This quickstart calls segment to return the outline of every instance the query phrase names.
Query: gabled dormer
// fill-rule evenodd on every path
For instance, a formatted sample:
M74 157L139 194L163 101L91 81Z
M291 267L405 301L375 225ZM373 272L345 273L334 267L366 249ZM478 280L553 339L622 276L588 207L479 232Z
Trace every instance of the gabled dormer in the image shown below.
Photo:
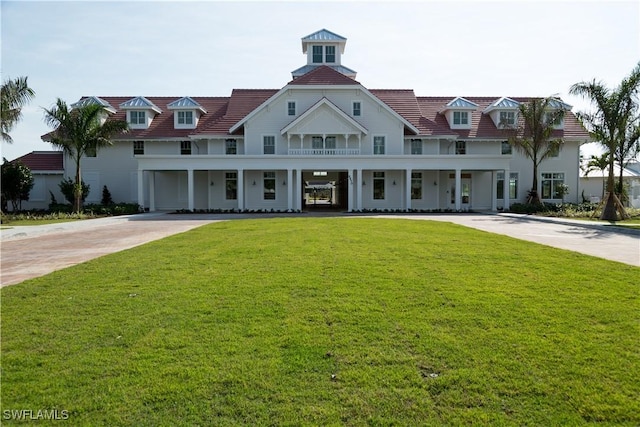
M438 112L444 114L448 122L451 129L470 129L472 121L472 113L478 109L478 104L470 101L462 97L457 97L445 105L446 106Z
M75 103L71 104L71 108L80 108L89 105L99 105L103 108L104 112L100 114L100 120L101 124L105 122L109 114L115 114L116 112L115 108L110 104L106 101L98 97L92 96L90 97L85 97Z
M292 72L292 77L296 78L305 74L320 66L326 65L353 79L356 77L356 72L346 67L341 64L341 59L344 52L347 39L328 30L323 29L302 38L302 47L303 53L307 55L307 64L304 66Z
M120 104L120 108L126 111L127 121L131 129L144 129L148 128L154 117L162 112L157 106L143 96L139 96Z
M560 130L564 129L564 115L566 116L566 112L571 110L572 106L563 102L560 98L552 98L547 105L548 110L547 117L554 115L556 116L554 123L554 128ZM565 112L561 117L554 113L561 110Z
M488 114L490 116L497 128L502 128L516 126L518 119L518 115L520 103L512 99L506 97L502 97L491 104L483 111L484 114Z
M174 129L196 129L200 117L204 114L206 114L206 110L198 103L189 97L183 97L167 105L167 109L174 111Z

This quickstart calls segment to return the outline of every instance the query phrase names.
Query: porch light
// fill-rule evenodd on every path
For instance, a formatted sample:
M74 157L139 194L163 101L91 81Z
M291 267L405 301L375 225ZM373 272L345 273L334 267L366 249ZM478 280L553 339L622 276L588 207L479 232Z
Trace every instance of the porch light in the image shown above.
M433 184L435 186L437 186L437 182L435 180Z
M210 184L210 186L214 186L214 181L211 181Z
M253 184L254 187L256 185L256 181L254 179Z
M283 180L282 185L285 186L286 186L286 181Z
M365 186L366 184L365 180L364 182L363 180L362 185Z
M394 187L396 185L396 181L394 180L392 184Z

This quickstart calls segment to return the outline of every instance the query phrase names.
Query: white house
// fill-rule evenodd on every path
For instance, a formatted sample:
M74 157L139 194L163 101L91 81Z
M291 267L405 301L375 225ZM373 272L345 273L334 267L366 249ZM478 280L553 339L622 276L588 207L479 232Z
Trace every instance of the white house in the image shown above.
M234 89L229 97L84 96L76 105L95 102L103 105L111 118L128 120L132 131L113 140L113 146L100 150L96 156L83 159L83 178L92 188L88 201L100 201L102 185L107 185L115 201L137 202L150 211L184 209L297 210L310 208L306 194L321 186L331 189L330 206L347 211L367 209L412 209L495 210L526 198L532 183L532 162L512 150L500 128L501 120L518 121L518 106L528 98L497 96L481 97L469 96L431 97L417 96L411 89L369 89L356 80L356 72L342 64L347 39L324 29L302 38L302 51L306 56L306 64L292 72L292 79L278 90ZM557 102L554 107L568 110L562 123L557 124L556 135L566 141L558 155L543 162L539 170L540 194L545 201L562 201L555 188L562 183L570 187L565 201L579 201L579 146L589 137L565 103ZM73 162L66 162L65 175L74 176Z
M608 176L608 168L601 170L592 170L587 173L587 168L582 166L580 174L580 186L582 194L584 198L593 202L599 202L602 198L605 192L606 183ZM630 160L622 171L623 177L623 181L627 187L629 199L629 206L636 208L640 208L640 161L636 160ZM614 168L615 181L618 182L620 172L619 167L619 163L615 163ZM589 160L585 160L582 165L586 166Z

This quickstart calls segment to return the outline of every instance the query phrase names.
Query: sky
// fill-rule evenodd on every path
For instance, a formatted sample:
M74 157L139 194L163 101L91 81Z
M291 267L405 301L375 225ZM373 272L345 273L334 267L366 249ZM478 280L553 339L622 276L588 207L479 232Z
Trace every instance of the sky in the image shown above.
M342 64L358 72L356 80L369 89L413 89L417 96L560 96L577 111L589 110L588 101L568 95L571 84L597 79L613 89L640 62L640 1L528 1L522 0L500 1L281 1L4 1L0 3L1 21L1 81L25 75L36 96L23 111L23 119L11 133L14 144L1 143L1 156L11 160L32 151L53 149L39 137L51 130L44 122L43 108L51 108L58 97L70 104L85 96L229 96L234 88L282 89L291 79L291 72L306 63L300 39L323 28L347 38ZM592 146L585 153L597 152Z

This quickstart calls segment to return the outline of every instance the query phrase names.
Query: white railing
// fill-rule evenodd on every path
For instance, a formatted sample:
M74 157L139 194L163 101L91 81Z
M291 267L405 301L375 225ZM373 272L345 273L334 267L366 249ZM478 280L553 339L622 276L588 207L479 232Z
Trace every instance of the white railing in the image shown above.
M354 148L323 149L315 149L289 149L289 155L306 156L347 156L360 155L360 149Z

